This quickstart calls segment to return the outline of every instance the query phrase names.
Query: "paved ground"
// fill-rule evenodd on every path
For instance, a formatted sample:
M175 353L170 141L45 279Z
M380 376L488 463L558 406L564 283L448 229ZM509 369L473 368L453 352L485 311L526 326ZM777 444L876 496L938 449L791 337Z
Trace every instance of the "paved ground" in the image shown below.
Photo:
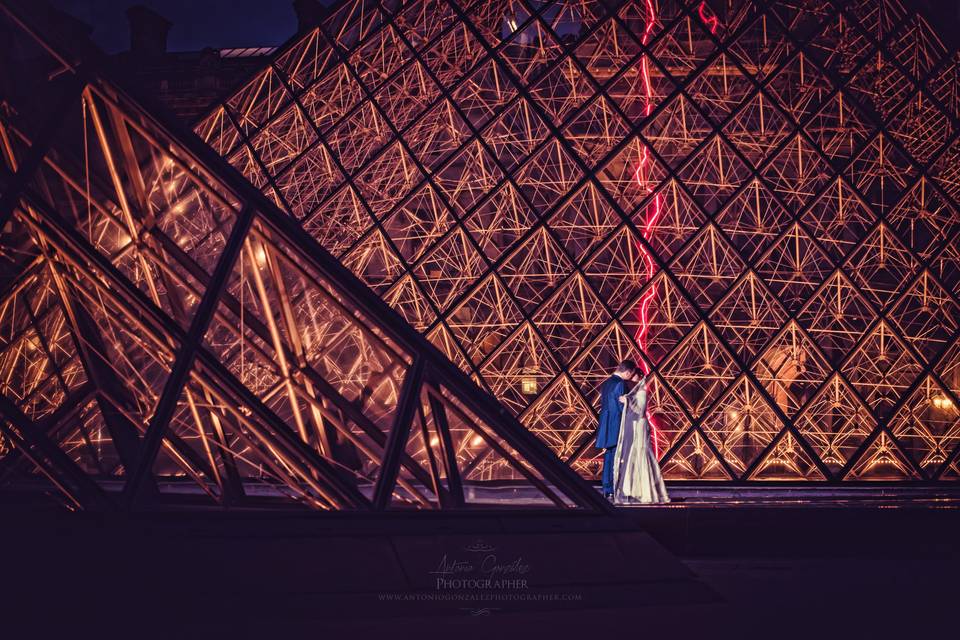
M405 637L430 638L549 638L620 639L663 638L673 640L687 638L805 638L858 640L868 638L955 638L958 634L958 580L960 565L957 557L912 557L893 553L881 556L837 558L727 558L687 559L688 566L723 598L711 604L648 607L645 603L592 610L574 609L458 617L411 617L387 621L273 620L260 628L282 629L292 637L322 629L354 637L370 637L384 633L397 633Z
M825 638L861 639L866 638L957 638L957 590L948 586L956 584L958 561L907 560L887 557L820 560L750 559L691 560L688 565L721 594L723 601L711 604L668 606L649 606L644 603L599 609L569 609L440 617L427 615L382 619L342 620L278 617L250 620L243 628L245 634L272 638L327 637L475 638L480 639L530 638L638 639L643 638ZM191 632L216 638L222 624L192 626Z
M957 638L960 567L960 512L954 501L933 497L778 501L754 496L745 500L693 500L668 507L623 510L614 536L627 556L636 551L629 579L589 542L575 542L596 523L558 518L440 519L424 513L390 525L403 536L477 534L488 539L523 532L541 536L534 565L565 593L583 595L580 600L522 605L453 608L428 602L380 604L377 592L408 588L419 579L402 561L394 586L376 557L360 566L330 551L334 538L377 535L381 523L369 518L340 520L303 518L211 521L206 515L112 522L68 514L38 518L7 513L0 535L4 597L0 598L0 638L310 638L582 638L589 640L649 638ZM692 572L694 580L678 576L667 555L650 550L654 539ZM554 549L558 532L574 536Z

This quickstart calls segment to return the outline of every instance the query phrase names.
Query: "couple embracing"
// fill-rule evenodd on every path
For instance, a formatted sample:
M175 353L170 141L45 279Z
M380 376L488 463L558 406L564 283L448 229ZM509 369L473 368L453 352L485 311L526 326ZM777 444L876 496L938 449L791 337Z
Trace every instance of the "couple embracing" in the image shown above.
M601 386L601 406L596 443L596 447L604 450L602 482L604 496L610 498L617 504L637 504L660 503L669 501L660 471L651 436L651 429L646 412L647 398L645 381L641 372L633 361L627 360L620 363L612 374Z

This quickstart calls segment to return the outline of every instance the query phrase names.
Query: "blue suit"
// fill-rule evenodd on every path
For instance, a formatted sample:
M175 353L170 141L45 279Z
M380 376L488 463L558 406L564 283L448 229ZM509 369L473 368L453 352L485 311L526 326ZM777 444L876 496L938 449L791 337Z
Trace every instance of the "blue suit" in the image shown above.
M602 477L603 494L613 494L613 468L617 443L619 436L622 414L624 406L618 399L626 393L626 380L616 375L612 375L601 385L601 405L595 447L605 449Z

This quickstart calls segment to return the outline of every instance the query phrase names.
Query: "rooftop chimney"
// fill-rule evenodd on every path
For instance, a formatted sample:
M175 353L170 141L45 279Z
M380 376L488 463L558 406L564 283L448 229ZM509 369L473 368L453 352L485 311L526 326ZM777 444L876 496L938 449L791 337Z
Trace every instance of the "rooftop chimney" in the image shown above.
M298 33L305 32L311 30L320 24L321 20L325 13L325 8L316 0L293 0L293 7L297 17L298 25Z
M167 52L167 36L172 23L162 16L150 9L142 5L136 5L129 8L126 12L130 30L130 52L136 55L146 57L157 57Z

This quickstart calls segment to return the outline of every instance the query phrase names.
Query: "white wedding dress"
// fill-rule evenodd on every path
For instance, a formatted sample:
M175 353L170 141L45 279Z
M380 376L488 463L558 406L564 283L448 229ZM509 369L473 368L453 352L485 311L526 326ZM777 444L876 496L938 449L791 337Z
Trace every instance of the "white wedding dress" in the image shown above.
M639 504L662 503L669 501L652 442L650 425L646 415L647 398L645 384L643 379L627 397L621 420L621 425L614 464L614 502L618 504Z

